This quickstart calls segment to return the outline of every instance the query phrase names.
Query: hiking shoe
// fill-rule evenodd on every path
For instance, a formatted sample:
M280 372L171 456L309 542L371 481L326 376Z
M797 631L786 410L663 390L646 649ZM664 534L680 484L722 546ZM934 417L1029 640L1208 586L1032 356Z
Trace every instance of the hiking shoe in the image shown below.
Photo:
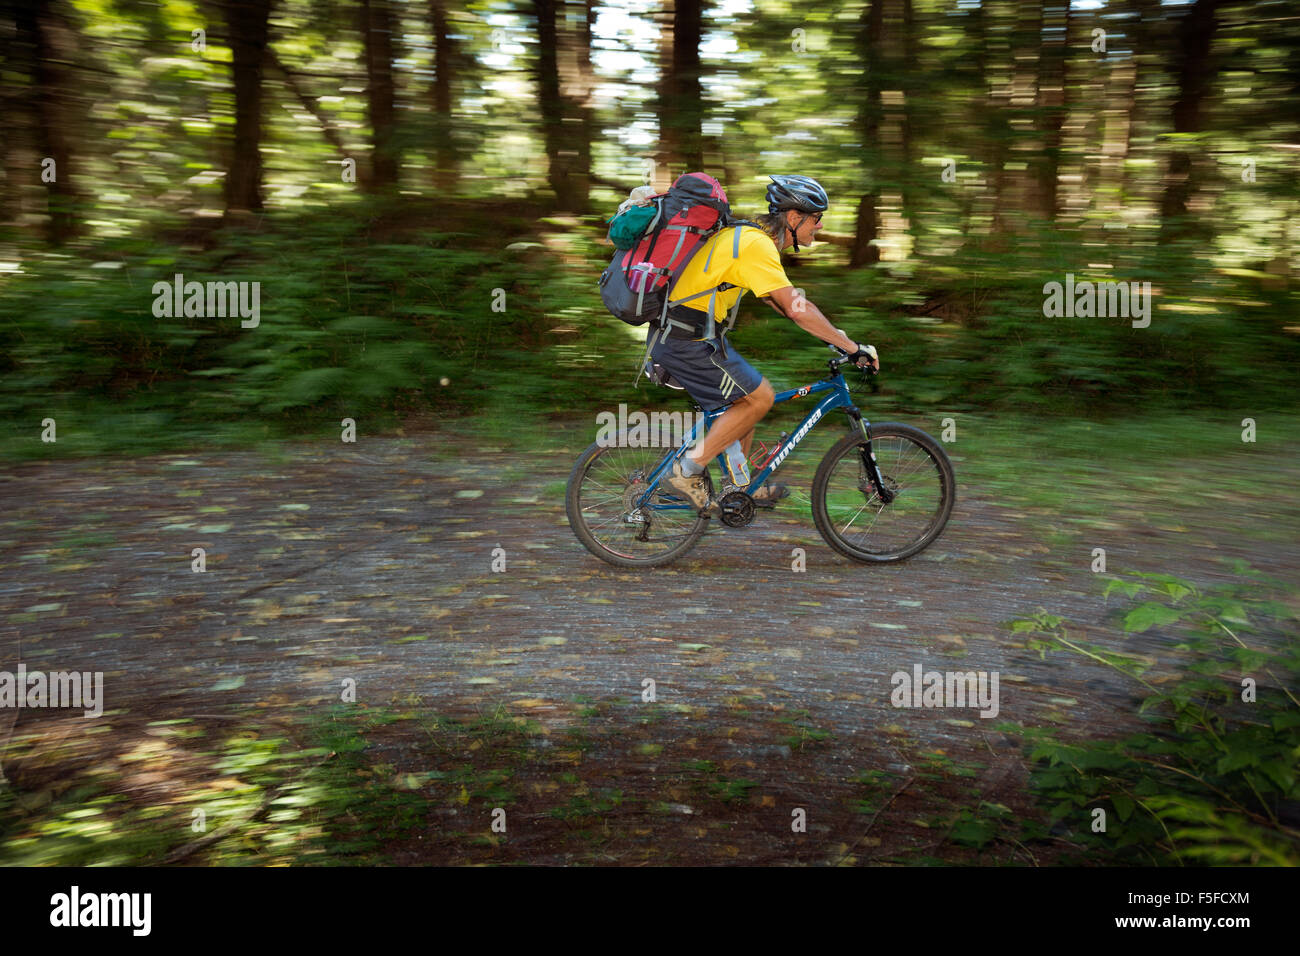
M778 500L788 497L790 493L789 488L782 484L763 484L751 498L757 507L768 508L774 508Z
M676 492L686 498L698 509L703 510L709 505L709 494L704 472L693 476L683 474L681 460L674 461L670 475L665 479L665 483Z

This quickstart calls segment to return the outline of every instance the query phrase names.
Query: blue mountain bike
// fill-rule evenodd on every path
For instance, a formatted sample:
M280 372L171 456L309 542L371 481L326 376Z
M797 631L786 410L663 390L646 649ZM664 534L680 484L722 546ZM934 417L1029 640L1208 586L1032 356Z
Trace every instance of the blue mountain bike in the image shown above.
M869 424L854 404L841 369L850 361L844 352L832 346L838 357L828 361L829 375L816 383L776 394L775 403L824 394L818 403L743 487L729 483L725 454L717 457L722 483L717 497L709 477L710 507L700 511L663 481L673 464L730 405L704 412L682 445L674 449L594 443L580 455L567 484L566 509L573 533L591 553L613 565L632 568L663 566L686 554L706 531L712 511L728 527L744 527L754 520L757 506L750 495L774 474L802 440L836 408L847 415L849 432L828 451L817 469L811 489L812 514L819 533L836 552L862 563L898 562L916 555L940 536L951 514L957 493L953 467L939 442L918 428L900 423Z

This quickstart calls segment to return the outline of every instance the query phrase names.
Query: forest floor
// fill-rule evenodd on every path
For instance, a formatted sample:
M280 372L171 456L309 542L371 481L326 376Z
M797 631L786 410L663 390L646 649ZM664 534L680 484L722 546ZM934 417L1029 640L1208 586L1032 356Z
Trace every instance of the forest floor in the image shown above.
M176 862L222 862L217 842L189 845L193 810L249 782L210 751L224 733L320 748L325 762L350 753L349 779L398 802L348 807L355 829L373 833L364 860L409 864L788 864L972 862L1032 865L1072 859L1068 843L969 839L972 813L1036 817L1021 728L1049 726L1067 738L1113 735L1138 727L1136 687L1111 669L1030 650L1006 624L1042 608L1066 618L1087 641L1132 653L1164 652L1160 629L1124 639L1116 597L1104 601L1092 549L1104 547L1109 568L1169 572L1202 584L1225 578L1231 558L1293 582L1300 564L1296 488L1300 460L1233 453L1230 489L1163 464L1143 486L1114 480L1100 509L1095 484L1078 483L1082 517L972 480L954 446L960 496L945 534L927 551L900 566L861 566L835 555L815 533L806 495L820 451L809 447L781 474L795 494L745 529L712 528L690 554L669 568L634 573L604 565L579 545L565 520L563 486L582 443L554 443L522 453L444 430L344 444L17 464L0 479L0 669L104 672L104 715L94 720L69 711L0 711L0 756L15 800L0 836L30 835L77 793L108 792L115 807L147 812ZM899 709L891 705L892 673L925 670L998 673L999 713L986 719L974 709ZM247 822L276 830L270 786ZM1045 461L1046 478L1069 496L1078 475ZM400 805L402 826L364 818ZM192 570L193 548L205 548L206 571ZM216 815L238 841L240 817ZM805 549L806 571L792 569L793 549Z

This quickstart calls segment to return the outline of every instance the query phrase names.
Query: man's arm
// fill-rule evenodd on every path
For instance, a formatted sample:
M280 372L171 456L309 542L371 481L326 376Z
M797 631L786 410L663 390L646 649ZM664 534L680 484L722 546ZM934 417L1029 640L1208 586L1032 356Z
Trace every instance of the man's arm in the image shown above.
M790 319L814 337L845 350L851 354L859 350L859 344L848 338L838 329L833 326L815 304L803 297L798 295L791 285L771 292L762 298L777 312Z

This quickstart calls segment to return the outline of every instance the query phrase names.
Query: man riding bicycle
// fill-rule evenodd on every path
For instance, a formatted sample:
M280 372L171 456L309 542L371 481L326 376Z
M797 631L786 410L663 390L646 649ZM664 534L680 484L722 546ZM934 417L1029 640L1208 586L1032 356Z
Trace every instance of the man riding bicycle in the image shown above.
M762 228L744 227L739 237L739 255L711 257L711 249L702 248L680 274L673 298L684 298L728 282L732 287L715 296L715 320L723 319L746 288L811 335L848 352L858 366L878 370L878 357L872 345L861 346L832 325L817 307L795 292L781 265L779 251L789 246L811 245L829 203L826 192L816 180L800 175L771 176L766 195L770 211L757 219ZM678 461L665 481L700 510L710 506L704 474L707 463L738 439L747 458L755 426L773 406L774 392L770 383L725 341L725 329L712 340L702 337L707 308L685 303L670 308L668 317L695 329L690 332L676 325L651 348L651 359L673 376L699 405L708 410L730 403L730 408L713 423L704 439ZM789 493L783 485L764 486L753 496L756 503L769 506ZM708 240L715 245L723 240L721 234Z

